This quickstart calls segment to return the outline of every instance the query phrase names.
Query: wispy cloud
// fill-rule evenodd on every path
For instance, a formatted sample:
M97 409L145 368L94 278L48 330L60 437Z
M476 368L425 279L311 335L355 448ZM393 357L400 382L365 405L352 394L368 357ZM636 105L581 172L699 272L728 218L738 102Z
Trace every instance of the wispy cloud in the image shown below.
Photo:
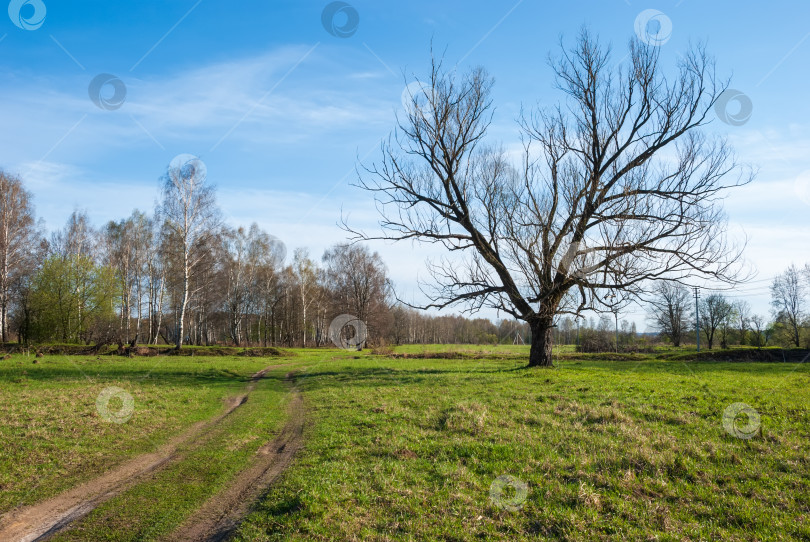
M330 66L329 58L316 52L264 100L259 100L300 57L307 47L289 46L252 57L210 64L179 73L138 79L125 74L121 77L127 86L126 102L119 111L101 111L87 98L85 74L66 80L51 80L40 78L34 83L5 88L0 95L0 113L8 124L18 127L18 135L0 154L0 159L5 162L25 154L25 150L45 148L79 118L88 115L82 127L64 143L64 154L94 155L118 148L136 150L137 146L171 145L179 143L189 148L207 149L250 110L250 114L230 136L229 140L263 144L292 145L361 126L366 128L378 122L381 130L388 125L395 98L369 91L368 81L376 79L373 72L337 73Z

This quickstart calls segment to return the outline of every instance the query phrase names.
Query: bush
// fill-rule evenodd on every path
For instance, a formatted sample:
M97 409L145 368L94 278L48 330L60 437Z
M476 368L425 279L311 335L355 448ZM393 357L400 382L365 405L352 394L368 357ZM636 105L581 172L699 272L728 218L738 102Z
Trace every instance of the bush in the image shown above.
M374 355L389 356L393 354L394 352L393 348L387 345L379 345L371 349L371 353Z

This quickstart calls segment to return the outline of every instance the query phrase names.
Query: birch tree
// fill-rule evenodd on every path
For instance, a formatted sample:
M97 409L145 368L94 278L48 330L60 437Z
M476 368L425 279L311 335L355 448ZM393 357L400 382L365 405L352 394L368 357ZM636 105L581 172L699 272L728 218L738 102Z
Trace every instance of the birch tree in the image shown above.
M13 285L23 272L31 269L38 235L30 193L26 191L20 179L0 170L0 337L4 343L8 340L9 318Z
M185 335L185 319L190 297L195 293L190 289L191 279L203 255L202 250L204 244L215 232L220 220L213 186L208 183L206 168L202 161L195 157L181 156L170 164L163 179L160 215L174 242L168 248L177 259L180 269L180 296L175 345L178 350L182 347Z

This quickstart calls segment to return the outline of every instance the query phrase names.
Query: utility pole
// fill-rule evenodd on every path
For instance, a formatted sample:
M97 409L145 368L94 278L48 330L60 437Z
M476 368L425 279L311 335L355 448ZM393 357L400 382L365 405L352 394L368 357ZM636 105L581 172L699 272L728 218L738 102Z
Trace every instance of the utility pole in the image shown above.
M620 352L619 351L618 347L619 343L619 338L618 317L618 310L614 310L615 324L615 331L616 349L616 353Z
M515 322L513 322L513 329L514 337L513 344L516 345L518 344L525 345L525 342L522 336L519 331L516 327Z
M699 288L694 286L695 306L696 310L695 315L696 319L695 323L696 327L696 338L697 352L700 352L700 346L699 323L699 305L698 301L700 297L699 292Z
M618 352L619 341L618 324L618 309L615 305L617 298L615 292L610 294L606 295L606 299L610 299L614 304L610 310L614 313L615 323L615 348L617 354Z

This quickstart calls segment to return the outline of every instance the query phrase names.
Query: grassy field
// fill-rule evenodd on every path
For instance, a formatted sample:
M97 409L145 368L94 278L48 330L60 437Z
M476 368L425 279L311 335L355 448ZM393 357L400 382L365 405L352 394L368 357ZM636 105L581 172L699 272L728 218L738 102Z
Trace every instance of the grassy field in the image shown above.
M478 358L451 359L405 358L332 350L301 350L289 358L89 358L46 356L36 365L19 356L0 362L0 431L1 513L16 505L35 502L64 490L222 410L224 399L241 392L251 374L268 365L284 364L257 383L250 400L208 436L163 469L109 501L56 537L60 540L151 540L165 537L198 506L222 489L281 424L289 385L282 377L293 369L308 412L304 449L238 529L237 540L657 540L810 540L810 370L804 364L683 362L643 355L611 362L567 352L554 369L526 369L526 347L430 347L398 348L394 355L462 352ZM135 404L131 418L121 424L103 420L95 403L100 391L114 385L130 392ZM754 415L725 418L741 410Z
M529 370L508 361L398 360L371 358L313 365L298 382L313 409L314 425L305 451L281 484L275 487L241 529L241 540L476 540L487 539L515 540L543 538L571 540L684 539L764 540L810 538L810 481L808 428L810 376L806 367L777 364L688 364L650 360L635 362L565 361L556 370ZM758 410L762 427L752 439L730 436L721 423L725 408L740 401ZM491 487L501 475L514 476L514 484L493 501ZM525 502L517 493L526 484Z

